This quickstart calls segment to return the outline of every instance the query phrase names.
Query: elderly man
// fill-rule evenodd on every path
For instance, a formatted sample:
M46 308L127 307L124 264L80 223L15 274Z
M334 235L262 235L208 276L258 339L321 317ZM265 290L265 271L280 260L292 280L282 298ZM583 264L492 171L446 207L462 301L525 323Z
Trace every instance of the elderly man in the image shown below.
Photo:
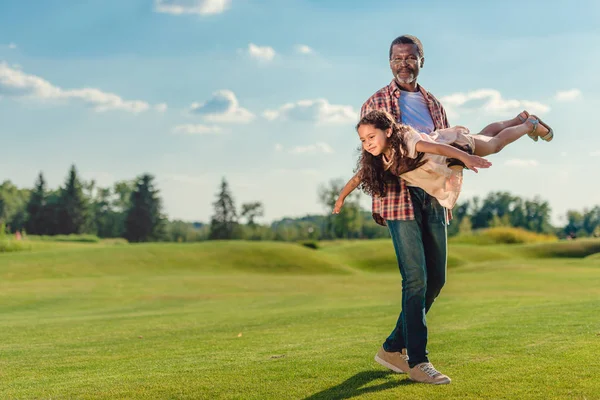
M396 372L409 374L410 380L434 384L450 384L450 378L436 370L429 361L426 350L428 335L425 315L440 292L446 279L447 243L447 210L420 188L409 186L402 178L388 181L385 197L373 197L372 202L373 217L379 224L388 226L395 250L402 279L402 310L395 327L376 355L375 360L382 365ZM417 78L424 63L423 46L418 38L406 34L395 39L391 44L389 52L389 64L394 77L390 84L377 91L361 107L361 118L372 110L386 110L400 123L409 125L421 132L430 133L435 130L449 127L445 111L438 100L417 83Z

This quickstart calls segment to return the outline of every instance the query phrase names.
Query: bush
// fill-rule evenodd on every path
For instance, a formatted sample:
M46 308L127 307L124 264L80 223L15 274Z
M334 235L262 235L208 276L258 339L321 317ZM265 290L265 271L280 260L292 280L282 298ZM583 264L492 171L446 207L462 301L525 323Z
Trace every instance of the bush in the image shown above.
M303 241L299 243L307 248L318 250L319 248L318 242L314 241Z
M31 249L30 245L21 241L12 240L6 239L0 239L0 253L6 252L27 251Z
M71 234L69 235L41 235L43 236L28 235L28 239L33 240L44 241L67 242L74 242L97 243L101 241L97 236L93 235L85 234L80 235L76 234Z
M576 258L593 257L593 255L600 253L600 240L596 238L595 239L585 238L584 239L570 240L565 240L555 243L550 246L541 244L529 246L528 245L525 251L529 256L549 258L563 257L566 258Z
M494 228L482 229L469 234L462 234L450 239L450 243L475 244L485 245L496 244L511 244L534 243L551 242L559 240L556 236L547 234L541 234L525 230L521 228L505 227L496 227Z

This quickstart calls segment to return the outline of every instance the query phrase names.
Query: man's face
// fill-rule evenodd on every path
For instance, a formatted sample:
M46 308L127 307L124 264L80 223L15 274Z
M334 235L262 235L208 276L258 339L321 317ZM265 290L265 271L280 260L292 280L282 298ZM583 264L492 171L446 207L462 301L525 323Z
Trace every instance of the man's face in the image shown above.
M416 82L420 69L423 65L423 58L419 57L417 45L412 44L397 44L392 47L392 53L390 61L390 67L395 78L399 84L409 84Z

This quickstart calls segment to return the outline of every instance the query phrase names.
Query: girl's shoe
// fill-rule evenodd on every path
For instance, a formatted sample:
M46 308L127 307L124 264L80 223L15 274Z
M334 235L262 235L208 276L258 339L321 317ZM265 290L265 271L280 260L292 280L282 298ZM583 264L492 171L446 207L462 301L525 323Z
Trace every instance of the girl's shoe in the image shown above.
M529 119L530 115L526 110L524 110L518 115L518 119L523 123L524 123ZM528 133L528 136L533 140L537 142L538 140L538 136L533 134L535 131L537 127L537 123L534 123L534 128L532 132Z
M519 120L523 123L528 119L530 115L529 114L526 110L524 110L517 116Z
M532 115L532 117L536 119L542 126L548 130L548 132L546 135L542 136L540 136L542 140L546 141L548 142L552 140L554 135L553 130L550 126L545 123L535 115Z
M536 117L532 115L527 120L533 125L533 129L528 134L528 136L532 138L534 141L538 141L538 137L542 137L542 139L547 138L552 136L552 132L545 127L547 126L543 124L542 125L540 120ZM541 130L540 126L541 124L541 128L547 131L547 133L542 132L542 134L538 133L538 130Z

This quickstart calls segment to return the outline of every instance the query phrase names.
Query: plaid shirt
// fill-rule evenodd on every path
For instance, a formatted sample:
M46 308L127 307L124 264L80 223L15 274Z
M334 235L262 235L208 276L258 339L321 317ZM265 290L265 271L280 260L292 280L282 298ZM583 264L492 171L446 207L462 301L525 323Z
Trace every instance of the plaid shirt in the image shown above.
M415 220L411 198L406 183L403 179L399 179L386 183L386 197L373 196L372 201L372 214L375 221L379 224L385 226L385 220ZM384 110L390 113L397 121L401 123L401 113L399 99L401 91L396 81L392 80L390 84L379 90L364 103L361 109L361 118L371 111L376 110ZM422 94L427 104L436 130L450 127L449 125L445 111L442 105L434 96L418 85L418 89Z

